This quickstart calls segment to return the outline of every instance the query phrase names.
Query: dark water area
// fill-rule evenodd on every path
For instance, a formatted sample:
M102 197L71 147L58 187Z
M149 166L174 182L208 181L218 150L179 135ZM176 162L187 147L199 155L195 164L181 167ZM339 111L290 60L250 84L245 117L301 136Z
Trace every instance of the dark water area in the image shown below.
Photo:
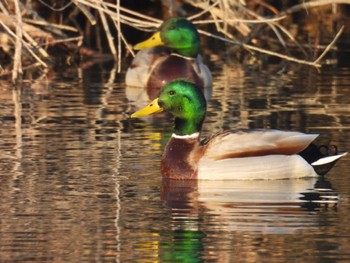
M67 69L39 79L24 82L20 88L14 89L4 81L0 86L0 212L0 262L345 262L350 261L350 158L346 156L323 178L268 181L248 181L172 182L162 181L159 169L159 162L164 146L172 132L170 118L165 114L149 118L130 120L127 116L146 102L143 91L124 87L124 75L102 66L86 69ZM317 143L338 145L339 151L350 151L350 67L324 66L320 71L307 67L291 65L287 68L277 65L267 65L260 69L218 61L211 64L214 82L203 131L204 136L223 129L248 129L271 128L321 134Z

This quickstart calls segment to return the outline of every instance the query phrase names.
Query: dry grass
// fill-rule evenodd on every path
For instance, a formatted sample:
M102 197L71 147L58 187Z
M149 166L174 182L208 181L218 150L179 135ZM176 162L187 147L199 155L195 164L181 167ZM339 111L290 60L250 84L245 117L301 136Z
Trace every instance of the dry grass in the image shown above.
M305 54L307 53L303 47L307 46L310 51L310 45L298 42L290 31L282 22L292 14L298 12L308 12L309 9L327 5L332 6L339 4L350 4L350 0L317 0L295 5L281 13L273 7L262 1L251 1L255 4L254 9L246 4L245 0L219 0L215 1L199 0L185 0L183 1L201 11L187 17L200 27L204 24L214 24L216 29L215 33L201 29L199 33L242 48L252 53L258 52L297 63L309 65L317 68L321 66L321 60L330 49L334 48L334 44L343 31L342 27L330 44L323 48L323 52L316 59L308 60L288 55L288 46L294 46L300 49ZM77 28L62 24L53 24L40 17L36 11L16 0L15 0L11 2L0 3L0 40L2 51L12 57L11 68L0 65L0 76L5 77L10 75L14 83L20 78L24 70L35 67L46 68L51 55L47 51L47 46L65 43L71 43L74 47L79 48L84 37ZM107 41L110 52L117 64L119 73L121 69L121 64L124 47L127 53L134 54L130 44L125 37L121 29L121 25L126 25L144 31L152 31L160 25L161 20L121 7L118 0L114 4L98 0L73 0L59 10L49 6L46 1L39 0L38 4L44 4L56 12L63 11L67 8L74 6L72 17L82 13L91 26L100 21ZM285 54L258 46L260 35L255 33L261 29L272 32ZM173 2L169 9L173 14L186 12ZM269 17L263 17L261 10L269 11ZM74 33L76 37L67 37L67 33Z

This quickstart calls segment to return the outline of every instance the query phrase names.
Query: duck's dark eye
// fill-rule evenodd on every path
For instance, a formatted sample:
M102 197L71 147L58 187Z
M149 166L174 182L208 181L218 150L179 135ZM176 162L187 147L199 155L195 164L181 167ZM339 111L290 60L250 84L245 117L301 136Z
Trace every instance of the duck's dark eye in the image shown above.
M176 28L176 26L172 25L173 26L169 26L169 30L175 30Z
M170 96L175 95L176 92L173 90L169 91L168 93Z

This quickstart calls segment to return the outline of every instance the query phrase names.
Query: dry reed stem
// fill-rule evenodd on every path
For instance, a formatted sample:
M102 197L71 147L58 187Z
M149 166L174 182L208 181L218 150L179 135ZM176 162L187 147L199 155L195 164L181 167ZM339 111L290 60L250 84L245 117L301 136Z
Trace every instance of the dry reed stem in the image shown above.
M228 25L234 27L243 36L247 36L252 30L244 23L233 23L228 20L239 16L238 12L235 12L235 8L243 9L243 5L235 1L219 0L217 5L208 6L207 2L195 2L187 0L186 2L198 8L208 11L212 17L216 22L215 24L218 31L224 33L222 34L227 34L232 35L227 32ZM224 22L222 27L218 22L218 20L223 20Z
M287 50L286 43L284 40L283 36L281 35L277 29L276 23L267 21L266 23L272 30L275 34L278 39L284 48ZM254 17L259 21L259 20L263 20L266 19L248 9L244 7L242 7L246 13ZM283 30L282 32L284 32Z
M74 37L62 39L59 39L55 40L57 39L48 42L45 44L50 44L52 45L61 43L72 42L76 42L74 41L81 43L83 39L83 36L77 36L79 37Z
M6 8L2 2L0 2L0 8L1 12L8 16L9 14L8 10Z
M226 19L227 22L238 23L257 24L269 23L274 22L278 22L286 18L286 16L280 16L282 17L270 18L259 18L259 20L242 19L238 18L230 19ZM215 20L201 20L193 21L194 24L211 24L217 22L222 23L226 22L223 20L217 19ZM187 19L192 20L193 20L191 16Z
M91 13L85 6L85 5L80 3L80 1L72 0L72 1L77 7L86 17L89 21L91 25L95 25L97 22L95 18Z
M322 54L314 61L310 61L299 59L257 47L239 42L237 41L233 41L231 35L227 35L225 31L218 27L218 20L214 18L214 22L217 26L218 31L224 33L231 38L231 39L224 38L201 30L200 33L209 36L226 42L242 46L248 50L255 51L287 60L301 64L305 64L319 68L321 65L319 64L321 60L329 50L333 48L334 44L341 34L343 30L343 28L338 32L336 36L330 44L328 44L326 48ZM304 3L293 7L278 15L277 17L285 17L287 14L309 8L324 5L337 3L350 4L350 0L336 0L332 1L322 0L317 0L310 2ZM297 42L293 36L289 32L286 28L276 23L278 21L264 21L273 30L283 46L286 48L286 44L282 37L279 33L277 29L281 30L288 38L292 41L306 54L301 44ZM244 7L244 4L239 7L250 15L262 21L266 20L266 19L251 11ZM202 15L207 11L209 11L212 7L217 5L217 1L211 6L206 8L199 14ZM199 17L195 15L191 17ZM196 22L199 24L200 22Z
M118 63L117 72L119 73L121 70L121 52L122 54L121 40L123 37L122 33L121 33L120 16L120 9L118 8L116 9L117 13L117 18L116 27L118 34L117 33L118 39ZM120 0L117 0L117 6L120 6ZM125 42L126 44L126 41Z
M42 48L40 46L30 35L30 34L24 31L23 34L23 35L33 47L36 47L41 56L45 58L49 58L49 54Z
M275 25L280 29L278 30L281 30L296 46L304 53L305 57L307 54L304 48L303 47L294 37L286 28L278 24Z
M111 19L119 19L120 21L121 22L133 27L140 29L140 30L153 28L158 26L161 22L161 20L153 18L125 8L109 3L105 3L106 8L101 8L98 4L99 0L75 0L75 1L95 9L100 10L109 15ZM107 8L111 8L116 10L119 9L121 11L126 13L126 15L120 14L119 16L114 12ZM131 15L139 18L140 19L136 19L127 15Z
M40 63L36 62L32 64L27 66L22 66L22 71L30 70L35 68L39 68L41 67L42 69L42 65ZM12 70L11 72L7 71L2 71L0 74L0 76L8 76L12 75ZM46 68L41 72L45 72L47 68Z
M46 21L36 20L25 18L23 18L23 22L24 21L33 25L48 27L56 28L60 30L63 30L73 32L75 33L80 32L77 29L71 26L64 25L60 24L55 24L50 22L50 23ZM63 35L62 33L58 35ZM54 32L57 33L57 32L58 31Z
M32 50L30 46L23 38L24 37L29 40L30 43L37 45L36 41L30 36L30 34L25 31L26 26L23 24L21 12L20 8L20 4L17 0L14 1L15 13L15 23L10 16L6 8L1 4L1 9L4 15L9 17L8 21L11 25L15 24L15 29L16 33L14 32L5 24L6 20L2 21L0 19L0 24L5 30L8 34L8 36L14 40L15 46L15 51L13 59L12 78L13 83L15 83L23 73L22 62L22 48L24 47L33 58L43 67L47 67L46 63L41 60ZM38 46L39 53L43 56L49 57L46 51L39 47Z
M208 1L192 0L185 0L185 2L203 10L189 17L196 24L215 24L217 31L225 36L222 36L201 30L198 31L202 34L231 44L240 46L251 52L257 52L281 58L285 60L316 67L321 67L320 62L327 52L333 48L335 42L343 31L342 27L336 36L319 57L314 61L309 61L285 55L241 42L236 40L230 29L234 28L244 36L248 36L251 32L251 26L254 24L266 24L272 30L283 47L287 50L288 43L286 42L285 38L289 39L305 53L302 44L298 43L289 31L278 22L289 14L315 7L332 4L350 4L350 0L318 0L307 2L293 6L285 11L278 14L275 9L276 17L265 18L247 8L244 0L217 0L212 2ZM116 0L116 4L110 3L100 0L72 0L72 2L87 18L92 25L96 24L97 20L90 10L97 11L107 38L109 48L118 65L118 73L121 69L121 64L122 42L130 53L134 56L133 50L125 38L121 29L121 23L144 31L152 31L161 24L161 20L136 12L120 6L120 0ZM16 45L13 79L17 78L21 70L21 55L23 46L35 60L42 66L48 67L31 49L29 44L39 48L39 53L44 57L48 56L45 50L40 48L40 45L19 25L23 25L20 9L23 8L19 0L15 0L17 26L15 35L1 20L0 23L15 41ZM41 25L48 26L56 30L62 29L77 32L77 29L63 25L55 25L39 19L38 20L22 19L34 25ZM108 21L110 18L117 32L118 46L116 47L114 43L114 38ZM69 38L51 41L50 43L56 43L76 40L82 37L76 38ZM209 12L211 19L207 20L198 20L197 18ZM9 13L4 5L0 2L0 9L3 14ZM253 17L257 19L245 19L245 17ZM33 9L30 13L36 13ZM64 35L60 30L60 36Z
M310 8L324 6L324 5L339 4L350 4L350 0L312 0L314 1L304 2L302 3L291 7L283 12L280 13L280 15L288 15L297 12L310 9Z
M247 44L242 43L225 38L209 33L205 31L199 30L200 33L207 36L223 41L229 43L236 45L241 46L251 51L255 51L260 53L265 54L272 56L281 58L285 60L291 61L296 63L303 64L316 67L321 67L321 65L320 64L292 57L275 52L271 51L261 48Z
M46 63L40 59L23 39L21 40L23 47L25 47L28 52L32 56L41 64L41 66L47 67ZM5 24L1 21L0 22L0 23L7 32L8 32L9 36L12 36L17 42L17 35Z
M20 1L20 7L23 13L24 13L28 16L32 16L37 21L46 22L47 25L46 26L45 31L48 31L59 36L63 35L62 34L62 31L60 30L55 26L51 25L51 23L49 23L43 18L33 9L28 9L27 6L23 5ZM28 28L28 31L36 30L38 31L42 31L37 27L32 26L30 30ZM26 27L30 25L24 24ZM26 20L24 19L23 19L24 21ZM42 1L41 3L43 3ZM31 34L33 34L32 32Z
M219 1L214 2L212 5L209 5L200 12L189 17L187 18L190 20L194 20L206 13L210 11L209 10L213 8L219 4Z
M332 41L323 52L314 62L315 63L319 63L320 61L328 52L334 45L335 43L342 33L344 29L344 26L342 26Z
M110 50L115 60L117 60L117 52L116 48L114 44L114 37L113 37L110 29L109 26L107 19L104 13L100 10L98 10L103 27L104 28L108 43ZM103 7L104 5L102 1L103 0L100 0L100 6Z
M244 47L248 50L257 52L281 58L281 59L315 67L321 67L320 63L319 65L320 60L325 54L323 52L322 57L313 61L309 61L292 57L268 50L254 46L246 44L226 38L201 30L200 29L200 33L226 42ZM140 18L145 18L150 22L140 21L139 19L131 18L121 15L120 20L130 26L137 28L141 30L148 27L152 28L156 26L159 26L161 21L153 19L150 17L128 10L124 8L120 8L120 10L128 12L128 13ZM274 30L284 46L286 46L284 40L278 32L276 28L278 27L285 35L297 45L300 46L300 45L285 28L280 25L273 24L277 21L274 19L266 19L256 15L258 22L265 23L269 24ZM325 51L326 53L334 46L334 41L328 45ZM205 11L209 10L219 4L216 2L209 7L207 7ZM215 19L215 15L213 21L217 26L222 20ZM91 3L92 1L89 2L85 0L76 0L81 1L88 5L93 6ZM197 17L205 13L203 11L189 18ZM209 23L206 21L195 21L193 22L199 24L204 23ZM218 30L227 34L224 29L219 26ZM108 6L118 8L114 5L108 4ZM110 14L112 19L116 17L112 14ZM233 22L237 19L232 19ZM140 23L143 25L140 27ZM105 11L108 13L110 11ZM230 35L231 39L233 37Z
M12 81L15 82L23 72L22 71L21 55L22 51L22 42L23 34L22 27L23 29L22 22L22 18L19 6L18 0L14 1L16 20L16 30L15 47L14 62L12 76Z

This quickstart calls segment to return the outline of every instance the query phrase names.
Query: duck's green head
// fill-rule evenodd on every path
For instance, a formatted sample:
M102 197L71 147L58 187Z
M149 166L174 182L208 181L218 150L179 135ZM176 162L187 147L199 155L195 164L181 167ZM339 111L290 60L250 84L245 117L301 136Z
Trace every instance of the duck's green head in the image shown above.
M165 86L161 90L158 98L153 101L146 107L132 114L130 118L143 117L155 113L163 111L171 113L175 118L175 135L190 135L197 132L200 132L206 113L206 100L201 90L194 83L184 80L175 80L170 82Z
M134 46L134 49L137 50L159 46L166 46L174 50L181 55L188 57L195 57L199 54L200 42L199 35L195 26L188 20L186 18L172 17L163 22L159 30L150 37L150 38L143 42L139 43Z

